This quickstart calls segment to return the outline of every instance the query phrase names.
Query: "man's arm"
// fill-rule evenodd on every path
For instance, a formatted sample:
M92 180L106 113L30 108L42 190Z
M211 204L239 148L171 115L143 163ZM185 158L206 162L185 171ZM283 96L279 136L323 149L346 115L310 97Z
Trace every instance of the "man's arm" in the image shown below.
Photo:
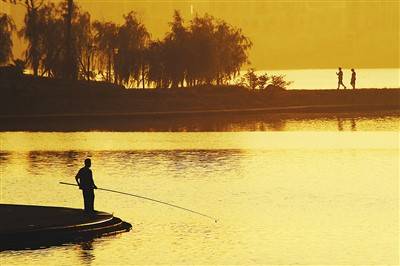
M77 184L79 187L80 188L81 188L80 181L80 170L79 170L75 177Z

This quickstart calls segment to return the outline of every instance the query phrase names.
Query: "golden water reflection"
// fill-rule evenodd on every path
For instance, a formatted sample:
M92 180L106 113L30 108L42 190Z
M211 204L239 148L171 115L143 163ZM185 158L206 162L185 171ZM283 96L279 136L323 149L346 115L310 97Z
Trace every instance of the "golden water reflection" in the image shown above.
M81 194L78 189L60 186L58 182L74 182L74 176L86 157L92 158L95 182L98 186L137 194L169 202L218 217L219 223L189 213L124 196L97 191L95 208L112 213L134 224L132 232L111 237L96 239L90 243L73 244L34 251L2 252L2 265L19 265L33 263L40 265L53 264L56 259L60 265L202 264L276 264L369 265L384 264L395 265L398 261L399 163L399 132L200 132L154 133L101 132L50 133L1 132L2 149L0 153L1 171L1 203L11 203L60 206L82 208Z
M90 158L92 151L117 151L154 150L219 150L264 149L378 149L394 148L393 145L399 143L399 133L395 131L371 132L348 132L302 132L179 132L154 132L150 133L134 132L83 132L55 133L39 132L35 133L23 132L0 132L1 145L3 153L10 150L15 151L29 151L34 164L37 151L48 151L48 158L62 160L67 165L76 162L77 152L83 152ZM51 154L55 150L64 152L60 159L58 154ZM3 160L8 156L2 156Z

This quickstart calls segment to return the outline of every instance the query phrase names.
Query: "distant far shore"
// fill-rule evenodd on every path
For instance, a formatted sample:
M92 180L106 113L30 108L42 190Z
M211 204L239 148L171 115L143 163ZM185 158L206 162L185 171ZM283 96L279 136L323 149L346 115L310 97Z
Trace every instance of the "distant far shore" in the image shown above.
M191 115L209 116L217 114L268 113L278 113L359 112L386 110L400 110L400 88L382 89L354 89L298 90L285 90L276 87L264 90L250 90L237 86L206 86L187 88L165 89L127 89L113 84L101 82L71 81L47 79L22 78L17 81L0 82L0 119L26 118L91 117L155 117Z

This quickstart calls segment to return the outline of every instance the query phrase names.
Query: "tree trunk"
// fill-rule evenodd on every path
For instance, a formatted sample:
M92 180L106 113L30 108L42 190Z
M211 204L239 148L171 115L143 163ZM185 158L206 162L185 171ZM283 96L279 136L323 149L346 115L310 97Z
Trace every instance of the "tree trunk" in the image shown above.
M90 81L90 55L91 57L90 52L88 56L87 54L87 65L86 76L88 81Z
M73 0L67 0L67 4L66 25L66 67L65 65L66 70L65 77L76 80L77 78L77 69L76 65L75 54L73 51L72 28L73 6Z
M107 81L110 82L111 82L111 53L109 50L108 57L108 62L107 77Z
M142 65L142 86L144 90L145 88L145 71L143 63Z

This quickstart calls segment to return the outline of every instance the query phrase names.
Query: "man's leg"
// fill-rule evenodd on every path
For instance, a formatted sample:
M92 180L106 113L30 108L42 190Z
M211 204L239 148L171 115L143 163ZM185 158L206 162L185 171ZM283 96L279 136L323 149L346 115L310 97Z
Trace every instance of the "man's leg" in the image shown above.
M90 199L89 208L91 212L94 212L94 200L95 196L94 194L94 190L90 190Z
M83 194L84 202L84 209L85 211L89 211L89 195L87 190L82 190Z

